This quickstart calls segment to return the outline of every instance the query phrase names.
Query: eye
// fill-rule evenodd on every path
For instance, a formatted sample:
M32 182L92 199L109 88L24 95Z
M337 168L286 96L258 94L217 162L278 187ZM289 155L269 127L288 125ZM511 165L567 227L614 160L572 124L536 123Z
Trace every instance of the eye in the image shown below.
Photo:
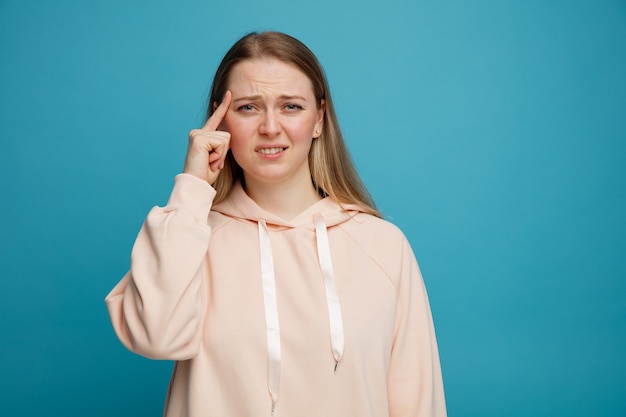
M289 104L287 104L283 107L288 111L294 111L301 110L304 108L300 105L291 103Z
M246 112L250 112L254 110L254 106L251 104L245 104L243 105L238 107L237 110L237 111Z

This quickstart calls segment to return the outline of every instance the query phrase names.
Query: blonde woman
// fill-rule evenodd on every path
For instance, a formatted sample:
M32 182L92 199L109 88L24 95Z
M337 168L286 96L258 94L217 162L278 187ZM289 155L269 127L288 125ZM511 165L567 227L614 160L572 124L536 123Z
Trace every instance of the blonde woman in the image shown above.
M299 41L283 33L268 32L245 35L227 53L214 76L206 125L191 131L183 172L177 176L167 205L151 209L133 247L130 270L105 299L116 334L127 348L148 358L176 360L165 407L165 416L240 417L269 415L294 417L421 416L446 416L445 401L434 328L423 280L408 241L397 227L382 219L351 162L341 134L323 70L312 52Z

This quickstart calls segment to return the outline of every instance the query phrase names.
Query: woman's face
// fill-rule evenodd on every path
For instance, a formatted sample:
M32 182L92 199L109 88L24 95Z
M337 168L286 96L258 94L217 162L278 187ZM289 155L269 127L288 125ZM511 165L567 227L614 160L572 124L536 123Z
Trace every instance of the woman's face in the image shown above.
M324 104L318 109L311 82L307 76L296 67L275 59L253 59L240 62L233 67L230 74L227 87L233 95L230 107L223 121L223 128L231 134L230 148L237 163L242 167L247 184L255 181L269 183L311 184L308 160L308 156L312 141L319 137L323 124Z

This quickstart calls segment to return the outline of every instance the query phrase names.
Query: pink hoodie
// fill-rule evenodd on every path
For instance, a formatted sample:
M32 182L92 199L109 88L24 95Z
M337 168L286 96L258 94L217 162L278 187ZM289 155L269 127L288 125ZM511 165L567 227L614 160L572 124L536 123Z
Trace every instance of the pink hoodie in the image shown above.
M147 358L177 360L171 381L164 413L166 417L241 417L271 415L278 417L446 416L440 366L431 314L421 274L406 238L393 224L361 212L356 205L339 205L330 198L321 200L288 222L260 208L238 185L227 200L211 208L215 190L205 182L185 173L177 176L168 205L152 208L137 238L131 255L131 269L105 299L116 335L127 348Z

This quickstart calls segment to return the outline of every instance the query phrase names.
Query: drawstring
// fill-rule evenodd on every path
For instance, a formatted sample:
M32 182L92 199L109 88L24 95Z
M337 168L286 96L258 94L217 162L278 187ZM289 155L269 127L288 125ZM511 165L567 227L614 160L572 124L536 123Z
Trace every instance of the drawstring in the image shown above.
M281 366L280 334L274 268L270 237L266 222L260 218L258 223L261 264L261 273L264 301L267 336L268 358L268 388L272 401L271 414L274 414L280 388ZM321 215L316 214L314 218L318 256L325 288L330 325L331 347L335 361L334 372L342 358L344 350L344 337L342 317L339 299L335 283L326 225Z
M269 234L266 223L263 219L258 221L261 263L261 274L263 290L267 336L268 360L268 386L272 401L272 407L271 412L273 415L278 396L280 385L281 362L280 333L276 298L275 279L272 251Z
M344 349L344 337L343 324L340 303L335 283L326 225L321 215L316 214L314 220L319 261L324 281L330 325L331 337L331 345L335 362L334 372L338 365L342 358Z

